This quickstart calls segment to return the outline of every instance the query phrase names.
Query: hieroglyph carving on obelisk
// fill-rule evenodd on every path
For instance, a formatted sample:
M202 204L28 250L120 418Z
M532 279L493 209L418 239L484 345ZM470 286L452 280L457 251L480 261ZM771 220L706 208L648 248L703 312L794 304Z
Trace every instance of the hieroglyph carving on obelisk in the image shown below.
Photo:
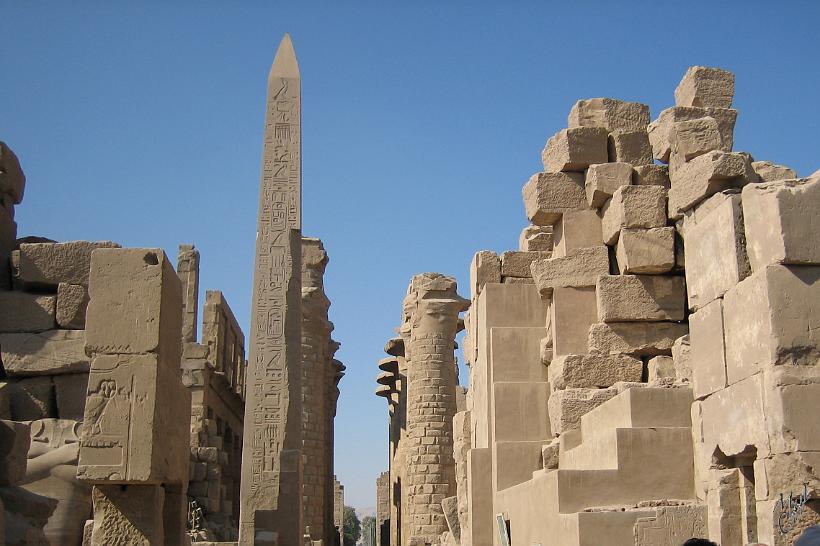
M256 247L242 470L239 543L243 545L286 546L301 544L302 528L301 518L301 286L301 131L300 78L297 60L290 37L286 35L281 42L269 75Z

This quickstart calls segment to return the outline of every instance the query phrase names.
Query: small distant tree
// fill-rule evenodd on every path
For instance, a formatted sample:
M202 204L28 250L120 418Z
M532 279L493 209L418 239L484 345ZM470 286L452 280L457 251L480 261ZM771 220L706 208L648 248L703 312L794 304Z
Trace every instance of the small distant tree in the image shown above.
M355 546L361 535L361 525L354 508L349 506L344 506L343 523L343 534L344 538L343 542L343 546Z
M375 531L375 526L376 524L374 516L365 516L361 521L361 530L363 541L364 546L376 546L374 541Z

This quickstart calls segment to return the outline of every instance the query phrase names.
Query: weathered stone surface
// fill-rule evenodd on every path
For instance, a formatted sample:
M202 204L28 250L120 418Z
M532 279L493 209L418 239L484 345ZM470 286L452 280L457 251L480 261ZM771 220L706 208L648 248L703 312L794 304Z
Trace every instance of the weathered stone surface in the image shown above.
M669 163L672 146L672 138L675 122L699 119L707 116L711 117L717 121L721 137L721 143L720 150L728 152L732 151L733 144L733 133L738 111L732 109L679 107L674 107L662 111L657 120L653 121L648 127L648 134L653 150L654 158Z
M557 469L559 465L560 443L558 439L553 439L550 443L543 446L542 449L542 462L544 470L552 470Z
M755 161L751 163L753 169L762 182L770 182L780 180L794 179L798 178L796 172L792 169L783 165L777 165L770 161Z
M741 206L741 196L736 194L729 195L717 194L696 208L697 213L695 221L686 220L685 241L685 258L689 308L698 309L724 294L728 290L747 277L750 272L746 251L746 240L744 232L744 216ZM701 207L709 210L704 210L705 214L700 214Z
M553 389L579 388L607 388L620 381L640 382L644 364L638 359L624 354L606 355L602 354L574 355L555 356L548 367L550 382Z
M715 446L719 447L724 455L731 457L744 452L749 445L757 447L757 457L767 457L770 451L770 443L766 428L766 421L762 395L761 376L757 375L742 380L705 398L700 404L701 412L703 440L708 452L713 452Z
M678 545L693 537L709 537L707 526L707 507L700 505L682 505L680 506L662 506L657 509L655 517L637 519L634 526L635 546Z
M584 287L558 287L554 288L548 316L548 337L555 356L570 354L583 354L588 352L588 338L587 333L591 325L597 321L597 312L596 293L594 285Z
M26 286L39 286L56 287L61 283L74 284L88 286L91 254L94 250L102 248L116 248L120 246L115 243L107 241L99 242L73 241L61 243L29 243L21 244L19 250L19 256L16 266L15 276L16 280Z
M24 194L26 178L22 170L18 159L16 155L4 142L0 141L0 194L5 194L11 196L14 204L18 204L22 201Z
M4 333L19 332L38 332L53 329L55 325L55 316L56 296L33 294L15 291L0 291L0 332Z
M745 187L742 194L746 242L751 267L754 272L772 263L797 264L820 264L820 241L815 235L820 229L820 180L793 179L761 183Z
M741 188L747 184L759 181L751 166L748 155L715 151L697 157L670 172L671 188L669 192L668 214L670 218L676 219L681 217L685 211L693 207L708 197L721 191L734 188Z
M612 197L602 208L602 232L605 244L614 245L617 241L621 229L630 228L649 228L664 227L666 223L666 189L660 186L649 185L633 186L620 186L614 193Z
M680 156L685 162L708 152L721 149L722 139L717 121L710 116L697 119L674 122L672 133L672 154Z
M558 435L580 427L581 417L585 414L599 406L616 395L618 391L611 388L604 389L592 388L571 388L552 392L548 402L548 410L553 434Z
M86 331L86 350L91 354L134 354L152 352L179 354L181 350L181 314L182 302L180 281L165 253L159 249L117 249L103 248L94 252L92 256L89 294L91 299L87 308ZM135 329L134 324L140 324L140 328Z
M583 248L602 246L601 220L596 211L592 210L584 210L582 211L573 211L565 213L555 226L553 238L555 246L551 257L565 257L577 250Z
M637 131L615 131L610 134L608 138L608 156L610 161L619 162L626 162L636 166L650 165L654 163L653 152L646 129L642 129Z
M582 171L592 164L608 162L607 140L608 134L608 129L597 127L577 127L562 130L548 140L541 156L545 171L555 173L565 171Z
M192 245L182 243L179 247L176 270L181 282L181 291L183 299L183 329L182 338L184 342L195 342L197 338L198 299L199 291L199 272L200 252Z
M634 167L632 177L632 185L655 185L670 189L671 184L669 177L668 166L664 165L656 165L643 165Z
M56 411L52 380L50 376L24 378L13 383L10 398L12 419L16 421L29 421L56 417Z
M683 277L671 276L622 275L618 276L602 275L597 279L597 296L600 322L655 321L683 321L685 306L685 283Z
M591 353L610 354L628 354L634 356L644 356L669 355L677 339L689 333L686 323L668 322L654 322L650 324L642 322L613 322L611 323L596 323L590 327L588 337L588 345Z
M676 106L731 108L734 92L734 76L731 72L718 68L695 66L688 69L675 91L675 98Z
M85 320L87 305L89 300L87 290L85 286L63 283L58 284L56 307L56 320L59 328L80 330L85 328Z
M767 416L766 427L772 453L791 453L799 451L811 451L817 453L820 449L820 424L816 419L808 418L806 411L813 406L814 402L820 394L820 382L814 370L804 367L780 366L752 377L762 377L763 401ZM734 385L745 383L745 378Z
M4 197L0 193L0 290L7 290L12 287L11 278L10 258L16 243L17 231L17 226L13 218L13 205L9 205L10 209L4 206L3 200L10 198Z
M675 231L674 227L664 227L662 228L638 229L622 229L618 238L616 250L617 263L621 273L638 274L658 274L670 271L675 266Z
M723 310L723 299L717 299L706 305L695 313L689 316L691 346L692 386L694 399L701 399L727 386L724 335Z
M501 262L499 257L495 252L483 250L475 254L471 263L470 272L470 286L473 298L477 297L486 283L501 283Z
M691 382L692 374L691 349L690 338L688 334L675 340L672 349L672 354L676 371L677 380Z
M541 226L549 226L555 224L560 218L562 214L568 211L588 209L584 188L584 178L582 173L544 173L534 174L523 188L522 192L527 217L533 224Z
M651 358L647 363L648 379L649 382L654 382L672 379L676 379L676 373L673 358L669 356L662 355Z
M820 267L769 265L755 272L725 294L724 299L724 320L728 384L732 384L763 369L786 364L815 366L820 352Z
M84 416L84 411L89 377L88 373L70 374L58 375L53 377L55 400L58 418L78 421L82 421Z
M609 274L609 260L607 248L603 245L598 247L583 248L575 250L569 256L534 261L531 266L532 276L539 291L543 298L550 297L554 288L567 286L573 287L594 285L599 275Z
M552 251L553 247L553 234L551 226L540 226L530 225L523 229L519 238L519 250L524 252L535 251L544 251L542 252Z
M608 98L593 98L577 101L572 108L568 117L568 128L583 127L601 127L611 131L630 131L645 130L650 121L649 106L636 102L630 102Z
M27 459L30 443L30 432L28 424L0 419L0 486L10 486L15 485L22 481L26 473Z
M40 333L20 333L0 334L0 353L6 372L11 376L51 375L68 373L87 372L90 367L90 360L84 351L85 337L83 331L61 330L50 330Z
M531 277L530 266L533 261L540 259L547 259L552 255L548 252L531 252L509 251L501 254L500 260L501 262L501 276L506 277L527 278Z
M106 546L120 544L147 545L164 544L163 519L163 511L165 498L163 486L157 485L98 485L93 487L94 523L92 530L91 546Z
M605 163L590 165L585 176L585 190L588 204L592 208L596 209L601 207L613 194L620 186L632 184L633 166L628 163Z

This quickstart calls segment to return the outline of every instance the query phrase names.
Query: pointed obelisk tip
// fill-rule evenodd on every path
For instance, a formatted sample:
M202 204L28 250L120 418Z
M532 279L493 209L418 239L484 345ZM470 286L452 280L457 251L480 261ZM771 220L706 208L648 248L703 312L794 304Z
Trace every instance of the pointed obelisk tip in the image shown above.
M280 43L270 72L270 76L283 77L299 77L299 69L294 48L289 34L287 32Z

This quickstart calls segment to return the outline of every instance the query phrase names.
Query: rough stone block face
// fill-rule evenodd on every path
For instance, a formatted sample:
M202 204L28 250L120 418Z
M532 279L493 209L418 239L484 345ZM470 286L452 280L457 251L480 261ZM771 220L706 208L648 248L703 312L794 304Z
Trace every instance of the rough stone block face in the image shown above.
M548 403L548 410L553 434L558 435L579 428L582 416L617 395L617 389L580 388L571 388L552 392Z
M556 287L568 287L591 286L595 284L599 275L609 274L609 258L607 249L604 245L597 247L583 248L575 250L567 256L534 261L531 266L532 276L542 298L549 298Z
M554 235L554 244L553 257L565 257L578 249L598 246L602 245L601 220L596 211L592 210L585 210L581 211L574 211L565 213L555 226Z
M786 364L815 366L820 355L820 267L769 265L751 275L726 293L724 297L724 321L726 348L727 376L730 385L763 369Z
M747 249L752 270L756 271L770 264L776 263L791 264L820 264L820 241L816 235L820 229L820 180L799 179L760 183L745 187L742 195Z
M586 287L557 287L553 291L549 312L549 321L553 355L583 354L588 352L588 338L587 333L591 325L597 321L597 309L596 292L594 286Z
M4 142L0 141L0 194L8 195L12 197L14 204L19 204L23 200L26 179L16 155Z
M769 161L755 161L751 164L753 169L762 182L769 182L781 180L794 179L798 178L796 172L792 169L786 166L775 164Z
M588 337L589 352L603 354L628 354L634 356L643 356L670 355L677 339L688 334L688 326L684 323L670 322L655 322L651 323L639 322L615 322L611 323L596 323L590 327Z
M37 332L54 329L55 325L55 317L56 297L51 295L33 294L15 291L0 291L0 333L23 332Z
M651 358L647 363L648 377L648 382L653 382L671 379L676 379L676 375L673 358L669 356L662 355Z
M519 238L519 250L524 252L537 251L545 252L553 250L553 232L551 227L547 226L540 226L530 225L523 229Z
M154 545L165 544L162 521L162 516L165 498L164 491L160 485L97 485L92 488L92 496L94 507L94 524L92 529L91 546L104 546L118 544L149 544Z
M12 419L16 421L31 421L56 417L56 410L52 379L48 376L25 378L18 380L12 385L10 401Z
M664 227L662 228L640 229L622 229L617 243L616 252L618 266L621 273L638 274L658 274L670 271L675 266L675 227Z
M671 188L669 192L668 213L670 218L676 219L681 217L685 211L690 209L713 194L726 190L740 188L749 183L758 182L757 176L751 167L751 163L748 156L744 154L715 151L697 157L670 172Z
M588 203L590 207L594 209L600 208L614 193L620 186L629 185L632 183L633 166L628 163L606 163L591 165L586 173L585 180L585 189Z
M690 340L690 336L687 334L675 340L672 349L672 354L676 371L677 380L685 380L691 382L692 374L691 349Z
M101 242L74 241L62 243L25 243L20 245L19 254L19 260L16 265L15 278L25 286L43 286L56 288L60 283L88 286L91 254L94 250L101 248L115 248L119 246L115 243L106 241Z
M687 161L708 152L721 149L722 140L718 124L714 118L708 116L698 119L675 122L673 126L672 139L672 153Z
M657 120L653 121L648 128L648 134L655 159L665 162L669 162L671 153L675 122L699 119L708 116L716 120L721 138L720 150L730 152L733 146L733 133L738 111L732 109L712 108L674 107L662 111Z
M30 428L28 424L5 420L0 420L0 486L12 486L22 481L25 476L27 465L27 456L30 445Z
M85 328L85 319L86 311L89 299L86 286L63 283L60 283L58 287L56 307L56 320L59 328L80 330Z
M181 350L181 315L182 301L180 281L172 265L161 249L98 249L92 256L91 269L90 302L87 309L86 332L86 345L88 353L119 354L133 354L155 352L166 354L179 354ZM134 329L134 324L143 325L138 329ZM141 287L137 292L135 286Z
M772 453L791 453L799 451L814 452L815 457L820 456L820 422L807 416L807 408L811 408L820 394L820 382L817 382L817 376L809 378L805 369L793 371L783 367L754 377L763 377L763 401L767 416L766 426ZM749 379L743 379L735 385L745 383Z
M549 139L542 153L542 160L545 171L555 173L565 171L574 171L579 172L584 170L592 164L608 162L607 140L608 136L608 129L596 127L577 127L562 130Z
M707 526L707 507L699 505L684 505L680 506L663 506L656 508L656 517L636 519L634 527L635 546L658 546L659 537L663 537L664 543L673 545L682 544L687 540L693 537L704 537L709 536Z
M695 399L701 399L727 386L726 371L723 314L723 299L717 299L708 304L689 317L691 348L692 382L693 395Z
M734 194L730 195L718 194L702 205L710 210L703 215L699 215L694 223L686 221L685 242L684 246L686 267L685 271L688 290L688 301L690 309L698 309L724 294L728 290L747 277L750 272L746 251L746 242L744 232L744 218L740 195Z
M636 228L649 228L664 227L666 223L666 191L663 187L651 185L647 186L622 186L615 191L612 197L602 208L602 232L605 244L614 245L617 241L621 229Z
M649 106L636 102L628 102L616 99L606 98L592 98L577 101L572 108L568 117L568 127L572 128L581 127L597 127L604 128L610 131L630 131L645 130L650 121Z
M0 193L0 290L6 290L11 288L11 280L10 257L16 243L17 231L17 227L12 215L13 207L10 211L1 204L4 197Z
M607 323L637 321L679 321L684 319L685 301L685 283L683 277L672 276L624 275L617 276L601 275L598 279L596 290L598 303L599 321Z
M0 353L6 372L10 376L52 375L69 373L86 372L90 369L90 360L84 350L85 340L84 331L50 330L42 333L20 333L0 334Z
M83 421L89 374L85 373L77 373L75 374L67 374L54 376L53 378L57 415L59 419L68 419L78 421Z
M632 382L641 382L643 367L642 360L624 354L616 355L590 354L588 355L564 355L554 357L549 366L550 385L555 389L578 388L607 388L620 381Z
M646 129L636 131L616 131L611 133L608 138L608 156L610 161L619 162L626 162L636 166L649 165L654 163L653 152Z
M766 428L766 420L763 403L761 377L757 375L746 379L717 392L700 402L702 425L703 441L709 453L714 451L714 446L718 446L725 455L730 457L744 452L749 445L757 447L757 457L767 457L770 451L770 443Z
M588 209L584 187L584 176L580 173L536 173L532 176L522 190L526 214L529 221L536 225L543 226L550 226L556 223L564 212Z
M539 259L545 259L550 257L550 252L523 252L509 251L501 254L501 277L508 277L526 278L531 277L530 266L533 261Z
M632 185L655 185L670 189L671 185L669 175L668 166L664 165L656 165L643 165L634 167L632 175Z
M475 254L471 263L470 274L471 289L474 298L478 296L485 284L490 283L501 283L501 264L499 256L495 252L484 250Z
M675 98L676 106L701 107L731 108L734 92L734 75L730 72L718 68L695 66L689 68L675 91Z

